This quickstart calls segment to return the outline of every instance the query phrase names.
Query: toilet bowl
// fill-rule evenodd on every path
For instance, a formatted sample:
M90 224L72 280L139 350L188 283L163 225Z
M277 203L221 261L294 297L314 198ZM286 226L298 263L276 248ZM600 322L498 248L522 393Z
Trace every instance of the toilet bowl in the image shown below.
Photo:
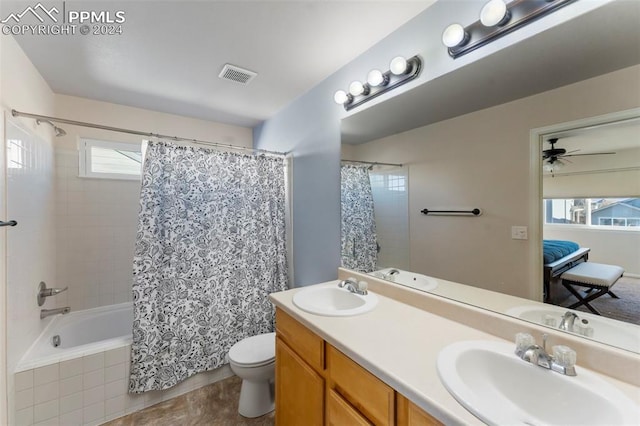
M275 333L267 333L246 338L233 345L228 354L231 369L242 381L238 411L240 415L250 418L259 417L274 410L274 390L273 385L275 373Z

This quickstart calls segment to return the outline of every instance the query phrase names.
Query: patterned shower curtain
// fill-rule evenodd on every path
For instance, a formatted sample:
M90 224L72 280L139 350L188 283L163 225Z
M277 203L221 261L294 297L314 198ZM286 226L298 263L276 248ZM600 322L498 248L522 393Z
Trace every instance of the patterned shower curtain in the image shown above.
M341 169L341 258L343 267L362 272L370 272L376 270L377 260L377 241L373 199L371 185L367 166L361 166L343 165Z
M274 309L268 298L269 293L284 290L288 287L285 240L285 180L283 160L271 157L240 155L201 148L183 147L161 142L150 142L146 152L141 188L139 220L133 269L133 287L134 313L132 359L129 388L132 393L166 389L198 372L214 369L224 364L226 355L233 344L248 336L273 331Z

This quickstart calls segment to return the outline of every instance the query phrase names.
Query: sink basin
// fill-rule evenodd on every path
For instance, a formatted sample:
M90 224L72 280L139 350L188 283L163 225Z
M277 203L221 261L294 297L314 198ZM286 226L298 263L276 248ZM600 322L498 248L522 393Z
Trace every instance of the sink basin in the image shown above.
M326 316L351 316L361 314L371 310L378 304L378 297L374 294L370 292L365 296L355 294L350 292L346 289L337 287L337 285L320 287L315 286L298 291L293 297L293 304L304 311L314 314Z
M593 331L593 335L588 337L601 342L636 352L640 352L640 335L637 330L637 326L608 318L583 312L546 304L538 304L536 305L526 305L514 307L506 311L506 314L528 321L557 328L561 322L565 312L570 311L578 315L580 319L575 322L577 324L586 319L588 325ZM580 334L573 330L571 330L576 334ZM547 323L550 321L554 322L551 324Z
M533 365L522 360L513 353L515 344L485 341L463 341L445 347L438 356L437 367L441 381L457 401L486 424L507 425L640 425L640 408L628 397L607 381L584 369L576 367L577 376L570 377Z

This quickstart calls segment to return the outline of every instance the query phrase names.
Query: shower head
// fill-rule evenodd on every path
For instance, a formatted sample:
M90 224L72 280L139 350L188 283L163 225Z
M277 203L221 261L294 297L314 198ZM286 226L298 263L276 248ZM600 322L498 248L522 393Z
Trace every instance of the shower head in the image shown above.
M66 136L66 131L61 128L58 127L53 123L51 121L45 120L36 119L36 123L39 125L42 123L46 123L50 125L54 128L56 138L57 137Z

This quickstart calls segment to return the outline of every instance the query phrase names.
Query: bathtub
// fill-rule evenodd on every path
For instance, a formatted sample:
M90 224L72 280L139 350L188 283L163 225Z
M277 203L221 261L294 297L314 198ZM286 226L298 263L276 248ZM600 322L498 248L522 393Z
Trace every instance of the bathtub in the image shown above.
M124 303L55 316L20 362L13 376L14 388L12 398L9 423L18 425L49 424L97 426L105 422L140 410L234 375L227 364L217 369L196 374L173 387L163 391L150 391L143 394L129 394L128 387L130 364L132 317L132 303ZM54 336L60 336L60 346L54 347L52 343Z
M17 367L16 372L32 369L129 345L132 337L133 310L131 302L124 303L74 312L64 315L57 315L47 326L22 358ZM58 347L53 345L54 336L59 336L60 343Z

